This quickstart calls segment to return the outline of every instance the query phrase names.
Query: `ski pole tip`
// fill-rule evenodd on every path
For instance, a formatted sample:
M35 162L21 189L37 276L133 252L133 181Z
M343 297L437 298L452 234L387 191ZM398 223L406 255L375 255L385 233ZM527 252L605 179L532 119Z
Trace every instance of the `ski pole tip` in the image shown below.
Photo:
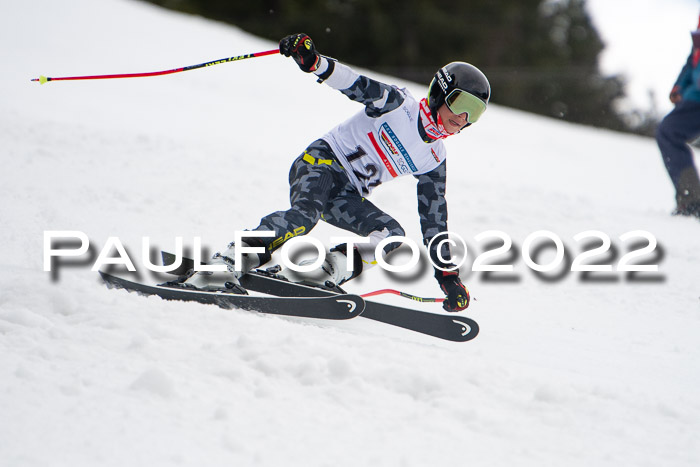
M32 82L37 82L37 80L40 84L44 84L49 81L50 81L50 78L48 78L45 76L41 75L39 78L31 79Z

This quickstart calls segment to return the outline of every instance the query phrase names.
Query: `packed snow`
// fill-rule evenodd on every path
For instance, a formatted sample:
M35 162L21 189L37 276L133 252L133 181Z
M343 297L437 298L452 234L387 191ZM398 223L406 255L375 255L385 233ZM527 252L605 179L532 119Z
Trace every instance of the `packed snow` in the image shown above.
M572 125L493 105L479 123L448 141L450 229L466 240L469 254L461 275L476 299L465 314L480 323L480 336L466 344L443 341L361 318L341 323L277 317L188 303L169 302L105 288L91 268L100 250L115 236L123 243L145 282L159 280L143 268L142 239L148 236L152 246L172 251L179 236L190 249L196 236L213 252L226 246L235 231L255 227L261 215L287 207L287 168L313 139L358 110L358 105L299 71L293 61L280 56L261 57L163 77L37 84L30 78L154 71L275 48L277 44L250 36L233 27L129 0L39 0L0 4L0 42L4 44L0 78L2 169L0 304L0 466L320 465L657 466L691 467L700 464L700 282L700 222L671 216L674 194L653 139ZM379 187L371 199L398 219L412 239L420 240L414 182L410 177ZM428 267L413 274L396 277L376 267L345 288L358 293L388 287L432 297L440 293ZM522 258L526 238L541 230L560 238L567 252L565 265L539 274ZM81 231L90 238L90 253L44 271L45 231ZM614 271L587 275L565 269L576 256L601 244L595 237L574 241L576 234L593 230L611 239L611 251L588 261L612 265ZM514 264L512 273L471 272L475 257L503 241L478 235L495 229L513 240L511 251L486 261ZM622 256L649 243L643 236L623 241L621 235L642 230L657 239L658 246L631 263L658 264L658 271L630 274L616 270ZM547 264L555 256L551 241L529 251L537 264ZM427 87L359 70L423 96ZM386 296L383 301L440 313L441 307ZM325 242L341 232L321 223L311 234Z

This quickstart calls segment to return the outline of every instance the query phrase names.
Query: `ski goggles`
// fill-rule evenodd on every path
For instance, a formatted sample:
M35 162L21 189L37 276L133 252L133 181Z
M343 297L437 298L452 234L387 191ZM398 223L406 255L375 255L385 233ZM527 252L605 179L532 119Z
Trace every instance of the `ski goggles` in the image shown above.
M481 100L475 96L467 92L460 89L453 89L444 100L449 110L456 115L459 115L463 113L467 113L467 120L469 124L475 123L486 110L486 104Z

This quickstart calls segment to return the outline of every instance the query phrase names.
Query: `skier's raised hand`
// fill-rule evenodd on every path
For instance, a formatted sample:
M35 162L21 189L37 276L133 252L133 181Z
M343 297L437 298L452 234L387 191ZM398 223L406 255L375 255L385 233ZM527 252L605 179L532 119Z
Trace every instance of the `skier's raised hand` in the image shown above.
M279 44L280 53L285 56L293 58L303 72L312 72L316 70L320 62L320 56L316 50L312 40L309 36L303 33L286 36L282 39Z

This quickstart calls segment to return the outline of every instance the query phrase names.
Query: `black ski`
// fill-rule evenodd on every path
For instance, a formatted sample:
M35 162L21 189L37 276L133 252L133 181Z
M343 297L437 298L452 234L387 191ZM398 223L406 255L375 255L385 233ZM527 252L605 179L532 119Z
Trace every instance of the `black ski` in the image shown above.
M145 285L114 276L100 271L103 281L111 288L119 288L145 295L156 295L166 300L193 301L205 304L213 304L225 309L231 309L236 308L270 314L310 318L340 320L354 318L363 312L365 304L363 299L356 295L346 294L323 297L263 297L217 292L196 291L175 287Z
M479 326L473 319L457 314L442 314L432 313L365 300L365 309L360 316L435 337L451 341L462 342L474 339L479 334ZM240 278L241 285L247 289L266 294L284 297L321 297L336 296L338 292L291 282L278 278L264 271L259 270L250 272ZM170 272L174 274L184 275L194 267L194 262L188 258L183 258L180 267ZM166 252L162 252L163 265L169 265L175 263L175 255Z

